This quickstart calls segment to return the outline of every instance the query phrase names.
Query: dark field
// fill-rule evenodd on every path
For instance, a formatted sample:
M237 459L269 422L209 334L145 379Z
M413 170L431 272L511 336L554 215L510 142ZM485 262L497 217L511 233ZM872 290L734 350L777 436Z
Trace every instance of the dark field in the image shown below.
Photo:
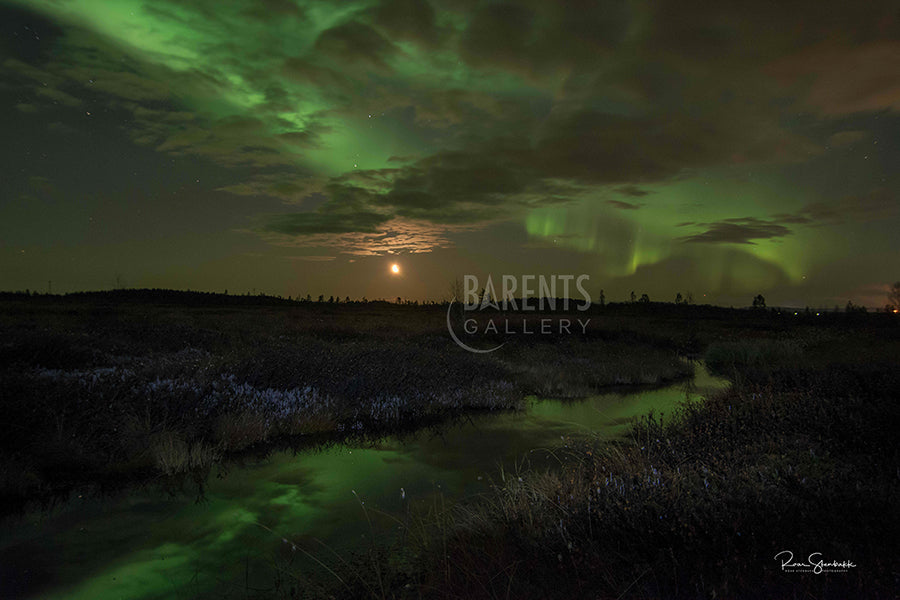
M669 339L647 337L625 329L590 330L588 336L536 337L508 345L504 352L479 357L457 347L446 332L444 306L400 306L383 303L333 305L260 299L246 307L247 298L212 297L225 305L209 307L210 298L187 294L168 302L147 302L144 295L127 294L14 299L3 301L0 323L0 400L4 413L0 494L7 511L30 499L50 499L81 483L115 483L202 471L228 455L276 443L302 445L363 435L378 435L438 422L471 411L516 409L526 394L572 398L611 385L657 384L685 377L689 372ZM208 305L190 306L189 301L199 299Z
M561 469L504 476L482 500L444 510L422 508L407 521L402 542L361 552L357 559L331 565L340 578L325 575L320 586L300 585L281 572L277 591L249 597L640 598L892 597L898 583L896 558L900 411L900 328L894 314L786 314L671 305L609 305L571 316L592 319L584 335L498 336L507 346L486 356L459 349L446 334L446 305L292 303L274 298L116 293L62 297L6 297L0 301L0 400L4 416L0 436L0 494L4 514L52 502L77 489L105 489L188 477L202 481L211 465L249 452L263 454L272 447L304 447L431 426L478 411L517 410L527 395L578 398L612 386L654 386L690 376L690 360L703 357L710 370L734 381L732 388L704 402L685 404L677 417L645 416L624 441L564 448ZM774 559L784 542L858 565L847 573L824 575L783 573Z

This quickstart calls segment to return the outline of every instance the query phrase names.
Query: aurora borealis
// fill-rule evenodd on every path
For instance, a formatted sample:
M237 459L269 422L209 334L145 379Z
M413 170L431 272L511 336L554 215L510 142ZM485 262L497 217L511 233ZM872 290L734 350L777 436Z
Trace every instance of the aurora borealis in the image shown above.
M884 305L887 287L899 278L900 44L900 14L895 3L694 1L526 2L305 1L121 0L2 0L0 22L4 144L0 208L0 288L69 291L127 286L319 296L441 298L453 278L468 273L590 273L590 290L615 302L635 290L661 301L689 291L698 301L745 306L759 292L774 306ZM394 262L402 265L402 277L388 274Z

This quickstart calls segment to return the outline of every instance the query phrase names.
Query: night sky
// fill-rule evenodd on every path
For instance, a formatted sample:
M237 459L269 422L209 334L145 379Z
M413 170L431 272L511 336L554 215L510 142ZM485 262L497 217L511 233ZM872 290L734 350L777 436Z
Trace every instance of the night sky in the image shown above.
M447 295L452 280L465 274L591 274L589 291L625 301L632 290L660 301L691 292L696 301L745 307L760 292L770 305L829 307L853 303L882 306L888 285L900 278L900 9L896 1L732 1L472 2L246 0L0 0L0 88L3 141L0 186L0 289L64 292L125 286L298 295L437 299Z

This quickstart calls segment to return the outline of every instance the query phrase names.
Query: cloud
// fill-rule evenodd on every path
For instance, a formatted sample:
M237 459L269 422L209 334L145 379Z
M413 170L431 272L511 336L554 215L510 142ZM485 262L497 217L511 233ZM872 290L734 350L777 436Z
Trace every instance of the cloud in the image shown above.
M334 260L338 257L335 256L321 255L299 255L295 256L284 257L288 260L292 260L307 262L329 262Z
M42 9L69 25L55 42L57 51L33 63L7 58L2 67L40 100L70 103L101 99L135 117L126 126L133 141L172 156L196 156L237 173L221 190L248 198L267 196L295 204L317 191L327 199L315 209L272 217L263 230L293 236L376 232L389 220L446 225L480 225L501 219L520 219L533 209L575 201L593 193L598 202L629 212L652 205L643 185L670 181L700 170L731 165L806 161L822 149L784 119L782 90L799 85L806 100L829 114L854 106L890 106L894 43L880 40L870 25L881 10L805 3L774 9L763 4L708 0L676 6L625 1L549 3L537 0L482 4L390 0L329 6L282 0L227 4L165 0L145 5L139 15L116 29L90 11L47 4ZM790 234L789 226L834 219L828 207L810 205L804 211L767 220L736 219L703 224L706 230L683 241L746 244ZM861 40L853 48L822 42L850 22ZM841 77L856 77L858 97L836 97L828 93ZM852 144L859 135L850 131L833 135L830 144ZM374 168L347 171L363 155ZM788 25L773 29L773 19ZM624 199L608 199L611 190Z
M43 98L53 102L55 104L61 104L65 106L72 107L82 106L83 102L82 100L57 89L46 87L35 87L35 93L39 98Z
M340 64L351 67L363 66L381 71L389 71L388 62L397 51L395 45L370 26L356 21L351 21L326 30L316 40L314 47L315 52L323 55Z
M801 95L803 103L824 115L838 116L867 111L900 110L900 79L896 76L900 69L900 42L895 39L874 41L852 45L835 41L824 42L797 52L776 62L768 69L784 85Z
M774 239L792 234L791 230L779 223L750 217L744 218L727 219L719 222L701 224L706 229L701 233L680 238L682 242L689 243L726 244L744 244L755 245L753 240Z
M298 174L292 171L278 171L280 172L258 174L245 181L220 187L218 190L241 196L256 197L266 196L277 198L288 203L301 203L310 194L319 191L324 184L321 178L317 178L311 175Z
M849 222L867 222L894 217L900 212L900 207L896 193L884 188L878 188L866 194L846 196L837 201L831 202L816 202L805 205L794 217L806 219L808 223L825 224L839 224Z
M388 0L375 4L368 12L374 25L391 38L407 40L429 48L437 47L447 33L437 26L435 11L430 2L417 0Z
M268 242L278 246L301 248L308 252L322 249L353 256L378 256L407 253L428 253L440 248L447 248L455 246L450 239L450 234L473 229L471 227L447 225L436 226L430 223L400 218L394 218L380 224L377 231L369 233L356 231L335 234L331 233L308 234L300 236L269 231L263 232L263 236Z
M278 215L270 218L265 227L265 231L295 236L318 234L335 234L356 232L365 233L379 232L379 226L388 221L390 217L380 213L361 211L355 211L351 213L318 212L286 214Z
M627 185L619 188L615 191L618 193L626 196L636 198L646 196L651 193L638 187L631 185Z
M369 208L370 192L361 188L332 184L325 188L328 200L313 211L275 215L268 217L262 231L295 236L302 236L318 234L375 233L380 231L379 227L392 218L390 215Z
M868 132L857 130L850 130L846 131L841 131L831 135L828 139L828 145L834 147L841 147L855 144L868 138L869 136Z
M612 50L624 41L630 20L634 17L626 1L614 1L601 4L581 1L557 3L523 1L512 3L495 3L478 5L468 16L466 29L461 39L460 52L462 57L474 66L510 70L534 80L542 79L558 68L576 68L587 63L608 58Z
M895 217L900 210L895 194L883 188L878 188L867 194L848 196L836 201L827 202L823 201L806 204L799 210L793 213L777 213L769 219L762 219L751 217L727 219L711 223L699 223L689 222L679 223L677 227L688 226L703 226L706 230L697 234L681 237L680 241L690 243L754 244L754 240L774 239L784 237L794 233L787 225L805 225L809 226L838 225L854 222L868 222Z
M624 210L636 210L641 208L644 204L634 204L622 201L616 200L607 200L606 203L616 208Z

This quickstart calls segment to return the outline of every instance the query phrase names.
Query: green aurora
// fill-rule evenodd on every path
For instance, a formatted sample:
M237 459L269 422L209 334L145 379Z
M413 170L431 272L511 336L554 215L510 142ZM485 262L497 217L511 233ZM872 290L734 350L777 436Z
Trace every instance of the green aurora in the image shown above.
M755 3L634 1L547 3L371 1L351 2L164 0L0 1L5 144L0 229L0 288L68 291L125 285L317 296L440 298L453 278L463 274L588 272L592 291L620 301L632 290L669 301L679 291L713 303L746 305L756 292L781 305L884 304L886 287L900 275L896 162L900 156L900 21L892 3L795 3L777 10ZM386 264L403 262L403 277L389 277Z

